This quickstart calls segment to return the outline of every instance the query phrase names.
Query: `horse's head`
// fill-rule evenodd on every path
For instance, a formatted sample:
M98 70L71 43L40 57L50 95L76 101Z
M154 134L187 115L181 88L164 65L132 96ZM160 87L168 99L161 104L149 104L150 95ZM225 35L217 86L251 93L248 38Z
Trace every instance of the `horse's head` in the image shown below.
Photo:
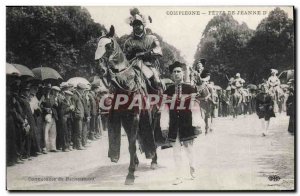
M127 64L126 58L121 49L115 38L114 39L115 31L114 26L111 26L109 32L105 35L100 37L95 55L96 65L96 70L99 74L103 75L107 75L107 70L111 68L118 69L124 68Z

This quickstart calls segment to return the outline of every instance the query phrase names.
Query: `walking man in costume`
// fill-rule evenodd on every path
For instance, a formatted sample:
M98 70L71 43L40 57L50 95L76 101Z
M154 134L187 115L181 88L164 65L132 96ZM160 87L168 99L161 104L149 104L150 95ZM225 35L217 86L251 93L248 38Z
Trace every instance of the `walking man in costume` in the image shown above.
M189 160L190 174L192 178L195 178L195 171L193 151L193 142L199 133L193 125L192 112L189 107L191 99L184 100L185 109L181 110L179 107L181 101L182 95L191 95L197 93L196 88L188 84L183 83L183 64L177 61L169 66L169 70L175 83L175 84L168 87L164 93L169 97L176 96L176 100L174 109L169 107L173 105L168 105L169 109L169 127L162 127L162 132L163 136L167 138L171 143L173 147L173 155L176 167L176 178L173 183L175 185L182 183L181 164L181 144L182 144Z

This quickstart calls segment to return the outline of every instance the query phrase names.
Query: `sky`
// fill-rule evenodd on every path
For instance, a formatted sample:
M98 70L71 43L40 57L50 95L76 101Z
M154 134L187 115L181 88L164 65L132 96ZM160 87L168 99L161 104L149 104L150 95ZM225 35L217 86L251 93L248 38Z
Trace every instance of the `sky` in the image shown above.
M219 13L221 13L217 11L234 12L236 13L232 16L240 23L245 22L250 29L255 29L262 19L268 16L269 12L275 9L275 7L190 7L169 7L156 6L151 7L138 7L140 13L146 16L151 16L153 22L146 25L153 30L152 31L162 36L163 40L176 47L190 66L193 63L197 45L200 41L203 32L209 20ZM131 33L132 29L130 25L126 21L130 16L129 10L133 7L116 7L108 6L104 7L94 6L86 7L89 11L94 21L104 25L108 30L111 24L115 26L117 36L120 36ZM175 11L199 11L201 15L169 15ZM289 18L293 18L292 7L280 7L288 13ZM261 11L260 15L249 15L244 12L247 11Z

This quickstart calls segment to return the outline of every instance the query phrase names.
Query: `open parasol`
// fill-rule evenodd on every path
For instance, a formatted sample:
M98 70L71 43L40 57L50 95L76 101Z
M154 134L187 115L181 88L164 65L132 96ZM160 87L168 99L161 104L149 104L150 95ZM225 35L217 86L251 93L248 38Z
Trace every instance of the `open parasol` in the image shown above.
M280 87L284 89L285 88L289 88L289 85L287 84L281 84Z
M253 84L249 84L248 86L247 84L247 88L252 90L256 90L257 88L257 86Z
M214 88L217 90L222 90L222 88L220 86L216 85L214 85Z
M59 73L54 69L49 67L40 67L32 69L33 72L36 76L38 78L41 80L45 80L52 79L56 80L61 79L61 80L63 79Z
M19 64L11 64L20 72L20 76L24 76L35 77L35 74L26 66Z
M20 76L21 74L19 70L16 70L18 69L11 64L7 63L6 64L6 73L7 75L11 75Z
M71 78L67 81L68 83L73 85L75 87L78 85L76 84L82 83L83 84L90 85L90 82L86 79L82 77L75 77Z

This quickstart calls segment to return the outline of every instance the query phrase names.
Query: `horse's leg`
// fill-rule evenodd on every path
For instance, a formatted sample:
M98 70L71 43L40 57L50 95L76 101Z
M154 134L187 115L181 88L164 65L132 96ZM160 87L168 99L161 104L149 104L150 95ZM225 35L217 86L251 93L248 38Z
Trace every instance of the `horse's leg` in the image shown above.
M142 143L142 149L145 153L147 159L153 159L154 155L155 157L156 147L154 137L153 124L154 122L151 111L150 110L146 110L142 112L141 112L139 120L139 131L138 133L140 142Z
M109 130L108 128L109 145L108 156L111 160L111 162L118 162L120 155L121 136L121 117L119 112L113 112L109 117Z
M135 171L137 158L136 153L136 143L138 126L139 120L138 115L137 115L132 112L126 112L126 116L122 119L122 123L126 132L128 138L129 146L130 160L130 164L128 170L128 174L125 181L125 185L131 185L133 184L135 179L134 174Z
M210 114L210 118L209 122L210 120L209 125L209 129L212 133L213 129L213 126L212 128L213 124L213 118L214 110L214 106L213 103L211 107L212 109Z
M208 123L209 119L208 121L208 115L206 114L207 110L205 113L205 119L204 117L205 125L205 136L207 134L209 127Z

